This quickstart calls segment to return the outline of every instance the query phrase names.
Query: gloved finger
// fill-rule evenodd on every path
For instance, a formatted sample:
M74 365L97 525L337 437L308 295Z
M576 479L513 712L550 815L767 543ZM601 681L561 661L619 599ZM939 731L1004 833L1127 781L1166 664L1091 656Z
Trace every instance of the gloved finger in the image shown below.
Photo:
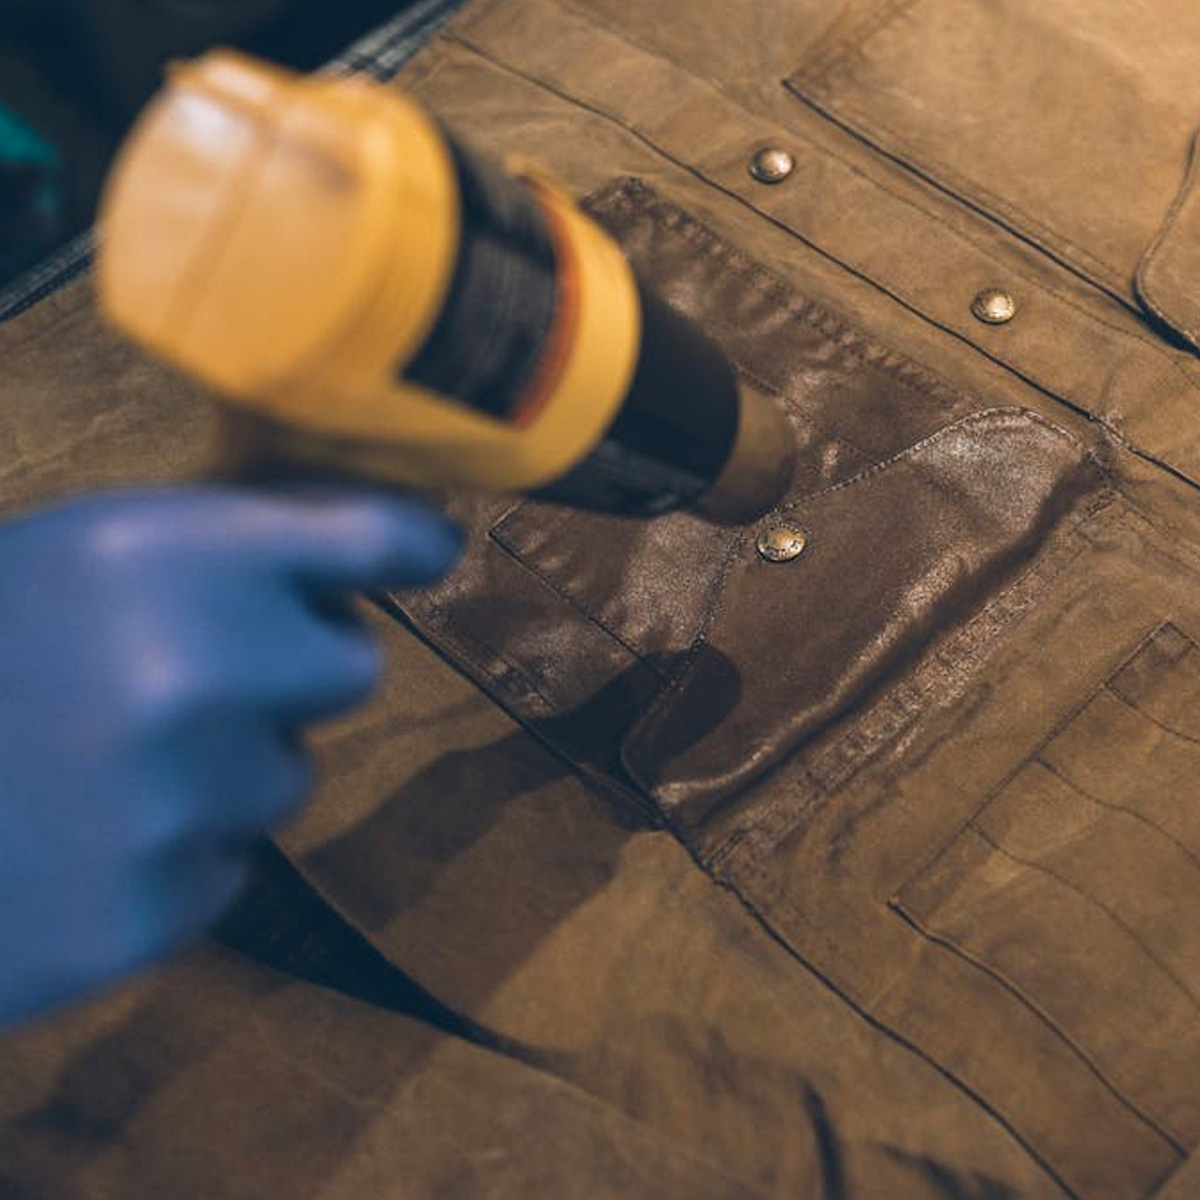
M383 655L369 631L357 618L332 621L306 610L295 618L280 622L271 632L271 643L248 647L241 670L247 674L240 686L240 698L248 712L265 717L278 727L292 727L341 714L360 704L372 694L383 672Z
M461 551L462 533L444 515L412 497L372 490L324 486L271 491L217 487L191 487L122 493L69 502L22 523L42 536L54 525L85 531L90 554L109 561L116 555L173 554L183 562L201 555L218 557L217 569L251 569L284 575L328 591L357 591L423 585L437 580L451 568Z
M230 723L215 745L203 741L194 748L192 767L186 782L187 797L176 819L174 837L164 837L165 842L187 842L199 837L213 841L248 840L266 833L294 815L312 791L316 774L298 731L255 721Z
M188 946L214 924L236 900L246 883L250 864L249 842L199 839L179 843L145 863L132 881L127 967L136 970Z
M260 505L273 505L273 523L261 522L243 534L260 556L260 564L274 565L299 581L320 591L365 591L430 584L441 578L456 562L464 543L460 530L443 515L415 499L370 491L312 490L274 493L261 499Z
M291 727L338 714L360 703L372 693L383 671L383 655L364 622L343 612L332 619L311 606L311 597L277 580L269 586L241 590L219 609L219 619L204 622L187 643L165 639L161 652L141 655L147 662L145 685L131 690L140 743L174 747L219 744L234 723ZM125 663L141 661L136 654L125 654ZM222 754L214 749L208 757L219 760Z
M223 915L244 888L249 868L249 844L197 838L174 843L129 866L98 899L106 919L99 925L91 921L89 938L77 940L61 974L69 994L110 983L157 963L194 942Z

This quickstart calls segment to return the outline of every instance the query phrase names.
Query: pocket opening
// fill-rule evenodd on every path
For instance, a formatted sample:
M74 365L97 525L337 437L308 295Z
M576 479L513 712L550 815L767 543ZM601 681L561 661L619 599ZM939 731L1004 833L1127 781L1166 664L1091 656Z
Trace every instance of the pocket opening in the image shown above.
M1169 620L1157 626L987 799L943 848L896 893L890 904L925 936L995 977L1096 1070L1123 1098L1184 1152L1200 1145L1200 1021L1200 931L1177 915L1200 904L1200 815L1164 820L1200 773L1200 737L1185 728L1173 730L1160 711L1189 708L1200 686L1200 647ZM1174 903L1163 907L1148 879L1167 891ZM1144 764L1142 773L1128 771L1129 758ZM1130 776L1138 785L1135 796L1126 794ZM1144 1019L1133 1026L1127 1015L1136 1012Z

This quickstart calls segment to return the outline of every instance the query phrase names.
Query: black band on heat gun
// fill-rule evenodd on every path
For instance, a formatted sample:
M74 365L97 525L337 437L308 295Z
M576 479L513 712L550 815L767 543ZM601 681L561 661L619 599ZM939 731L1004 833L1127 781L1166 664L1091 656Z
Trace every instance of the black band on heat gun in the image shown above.
M553 324L558 294L556 252L547 219L528 187L485 158L470 153L448 138L456 169L462 204L462 234L458 261L443 310L429 338L413 360L399 372L406 379L489 416L504 419L513 416L540 364Z
M538 498L602 511L647 516L686 506L698 499L719 476L730 458L738 430L740 403L738 382L732 368L706 334L639 283L641 342L635 375L618 415L602 441L571 472L538 493Z

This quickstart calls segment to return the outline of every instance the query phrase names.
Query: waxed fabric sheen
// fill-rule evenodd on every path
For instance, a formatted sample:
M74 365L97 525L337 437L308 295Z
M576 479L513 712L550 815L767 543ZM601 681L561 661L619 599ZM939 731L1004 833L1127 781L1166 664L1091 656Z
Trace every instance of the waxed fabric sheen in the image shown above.
M508 498L454 497L449 507L472 535L461 568L434 591L381 597L367 617L394 664L375 702L315 738L324 777L318 797L278 841L303 881L290 910L250 891L234 925L256 931L0 1043L0 1196L307 1200L644 1196L926 1200L1189 1200L1200 1193L1200 772L1200 428L1193 145L1200 30L1190 6L1006 0L702 0L687 7L622 0L473 0L398 79L466 141L541 160L590 208L669 305L699 321L732 361L741 383L783 406L801 446L791 493L764 523L720 530L684 513L647 524ZM209 464L213 427L204 396L106 331L83 279L0 327L0 494L5 512L83 488L188 476ZM771 522L802 532L808 545L793 562L766 563L755 544ZM983 325L970 303L986 287L1011 290L1017 314L1006 326ZM747 169L765 146L793 153L794 174L768 187Z

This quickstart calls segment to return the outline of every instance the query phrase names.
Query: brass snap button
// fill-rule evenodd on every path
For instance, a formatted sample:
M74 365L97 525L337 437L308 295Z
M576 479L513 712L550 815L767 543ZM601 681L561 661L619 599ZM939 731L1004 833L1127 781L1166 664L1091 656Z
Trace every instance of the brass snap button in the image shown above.
M794 156L787 150L776 147L760 149L755 155L750 165L750 174L758 181L765 184L777 184L785 180L794 172L796 164Z
M991 325L1003 325L1009 323L1017 313L1017 303L1012 293L1007 290L996 288L982 290L974 299L971 306L972 313L978 320Z
M807 534L799 528L784 526L773 526L761 532L756 542L759 555L766 561L774 563L786 563L798 558L805 552L808 542Z

